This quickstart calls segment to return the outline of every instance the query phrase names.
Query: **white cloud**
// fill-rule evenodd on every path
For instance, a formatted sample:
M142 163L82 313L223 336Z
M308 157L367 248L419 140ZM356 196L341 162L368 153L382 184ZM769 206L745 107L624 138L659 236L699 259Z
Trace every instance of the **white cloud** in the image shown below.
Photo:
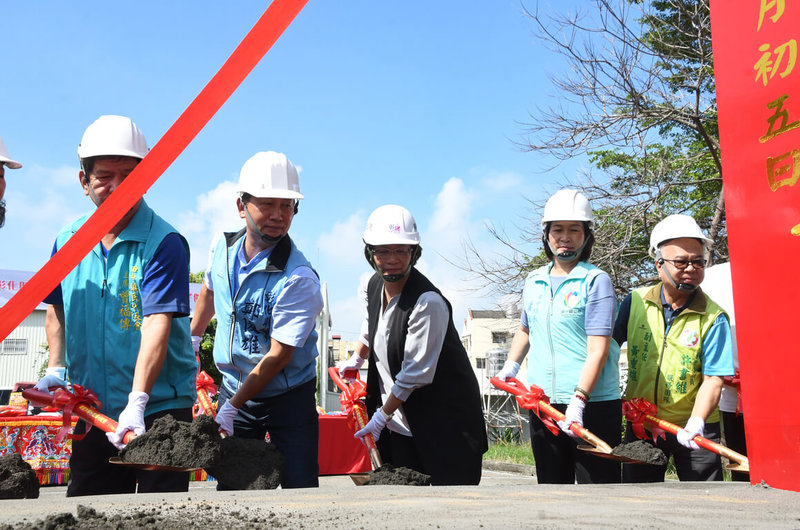
M335 222L330 231L320 234L316 244L326 262L338 263L343 265L361 263L363 259L363 245L361 237L366 221L364 214L360 211L350 215L346 220Z
M197 197L195 210L179 213L175 227L188 239L191 250L191 271L196 272L207 269L208 251L212 242L220 232L239 230L244 226L236 207L236 202L235 182L225 181L218 184L216 188Z
M522 176L513 172L506 171L494 173L483 179L482 183L490 190L495 193L499 193L504 192L510 189L519 187L523 182Z

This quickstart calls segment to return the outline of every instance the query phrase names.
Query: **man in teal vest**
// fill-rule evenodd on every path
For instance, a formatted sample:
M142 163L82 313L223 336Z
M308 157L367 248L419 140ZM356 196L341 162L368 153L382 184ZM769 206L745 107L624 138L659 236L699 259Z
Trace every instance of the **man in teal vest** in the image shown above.
M170 473L138 470L109 464L108 460L124 447L123 438L128 431L141 436L156 418L169 414L181 421L191 421L195 392L196 361L192 351L189 330L189 249L185 239L140 199L101 240L47 299L46 330L49 348L49 361L45 376L36 385L41 390L64 384L67 379L96 393L102 404L101 412L119 421L117 431L106 434L79 422L75 433L86 433L85 438L73 440L67 496L127 493L142 492L188 491L188 473ZM106 200L135 168L148 151L144 135L128 117L102 116L87 128L78 150L81 167L78 178L85 193L97 207ZM60 249L89 218L88 214L59 231L54 250Z
M318 415L316 407L316 318L323 306L319 279L308 261L287 234L301 198L297 169L284 154L269 151L257 153L242 166L238 187L237 209L246 226L239 231L221 234L212 246L209 264L191 325L193 343L198 342L211 318L216 314L217 320L213 359L223 377L219 392L220 406L216 418L221 430L238 437L264 440L266 434L286 458L281 488L318 487ZM218 489L229 489L228 485L218 482Z
M650 240L650 255L655 258L660 282L654 286L637 289L623 301L614 330L614 339L620 344L627 340L628 372L626 399L643 398L657 406L657 417L683 427L676 436L669 434L656 441L657 446L673 457L680 480L723 480L720 456L702 449L692 440L698 434L717 442L721 439L718 404L724 377L734 373L731 332L726 313L700 289L706 263L707 246L711 243L692 217L684 215L670 215L653 228ZM655 482L664 480L666 466L624 464L623 469L623 482ZM626 432L626 442L633 442L636 438L630 422Z

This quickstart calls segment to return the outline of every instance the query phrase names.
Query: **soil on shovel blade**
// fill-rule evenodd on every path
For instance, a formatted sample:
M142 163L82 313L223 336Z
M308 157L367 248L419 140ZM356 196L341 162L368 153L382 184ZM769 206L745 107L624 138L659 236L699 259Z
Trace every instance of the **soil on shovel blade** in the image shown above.
M431 484L431 477L427 475L406 467L395 467L385 462L381 467L369 472L369 481L364 485L397 485L428 486Z
M123 462L187 468L208 468L218 463L223 455L221 440L216 422L208 416L202 415L195 417L191 423L178 421L169 414L155 420L152 426L144 434L133 439L120 453L120 458Z
M263 440L228 437L221 440L223 452L223 457L217 465L205 468L208 474L217 480L221 488L239 490L274 489L280 485L282 478L284 466L284 455L273 445L267 443Z
M668 461L666 454L662 450L658 448L651 442L647 440L640 439L633 442L621 444L612 449L612 454L625 457L643 462L647 464L658 465L666 465Z
M208 415L199 415L190 423L175 420L172 416L167 415L155 420L151 428L142 435L133 439L119 454L122 462L188 468L203 468L226 489L276 489L281 482L284 466L284 456L273 446L261 440L232 437L222 438L218 431L218 424Z
M24 461L19 453L10 453L0 457L0 499L8 499L39 498L39 482L35 472L28 463Z

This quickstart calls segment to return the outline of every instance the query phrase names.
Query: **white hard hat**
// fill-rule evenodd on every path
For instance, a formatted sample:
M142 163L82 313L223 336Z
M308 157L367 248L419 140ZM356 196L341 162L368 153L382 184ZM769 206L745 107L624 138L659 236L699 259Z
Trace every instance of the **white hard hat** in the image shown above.
M365 244L374 246L399 244L412 245L418 245L420 240L416 223L410 212L404 207L397 205L384 205L373 211L368 218L366 228L362 237Z
M245 162L240 172L240 178L236 191L240 193L246 193L254 197L265 198L279 198L300 199L304 198L300 191L298 174L297 170L290 160L284 154L271 151L257 153Z
M690 216L682 214L672 214L661 221L652 229L650 239L649 255L654 258L656 250L666 241L679 238L691 238L698 239L703 244L704 248L714 242L705 236L701 229L694 219Z
M1 137L0 140L0 164L3 164L10 169L18 169L22 167L22 163L12 160L10 157L7 149Z
M81 160L98 156L124 156L143 159L149 150L144 135L130 118L113 115L105 115L100 117L87 128L78 147L78 156Z
M549 198L545 205L542 220L542 226L544 229L548 222L559 221L584 221L593 224L593 216L592 209L587 199L583 194L576 190L568 189L562 189Z

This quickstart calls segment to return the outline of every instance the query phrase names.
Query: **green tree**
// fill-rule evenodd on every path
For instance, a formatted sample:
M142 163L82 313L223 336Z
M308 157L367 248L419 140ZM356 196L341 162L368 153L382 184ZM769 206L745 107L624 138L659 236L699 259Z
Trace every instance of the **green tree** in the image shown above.
M582 190L591 201L596 217L596 244L591 260L609 273L620 296L636 286L652 282L656 277L652 261L647 254L649 235L655 223L671 213L691 214L716 242L708 257L714 262L727 259L727 247L708 0L596 0L581 6L585 11L566 14L540 13L538 4L526 11L536 27L538 36L565 64L568 73L551 78L558 95L557 104L537 109L532 115L522 147L560 161L587 154L591 166L585 172L562 183ZM463 267L482 277L500 293L517 292L526 272L546 262L545 254L531 255L493 226L490 232L508 247L511 255L490 262L468 244L469 265ZM541 240L538 218L532 215L521 235L522 242L537 243ZM535 212L542 212L543 202L530 201Z

